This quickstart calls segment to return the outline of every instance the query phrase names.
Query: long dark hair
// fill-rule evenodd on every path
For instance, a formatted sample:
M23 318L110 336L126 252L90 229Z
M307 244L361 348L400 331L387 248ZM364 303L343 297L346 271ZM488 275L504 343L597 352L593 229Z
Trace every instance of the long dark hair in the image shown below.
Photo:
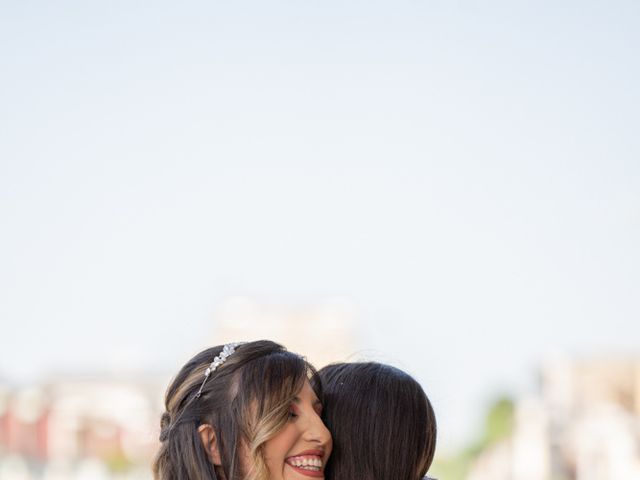
M208 378L199 397L197 393L205 377L205 370L223 349L222 345L206 349L196 355L186 363L168 387L165 398L165 411L161 419L160 447L153 465L154 479L159 480L237 480L249 478L259 480L269 478L262 450L264 443L271 438L286 424L291 402L307 380L315 378L316 372L303 358L270 341L262 340L240 345ZM222 466L214 467L198 432L198 427L203 424L211 425L217 438ZM250 471L245 471L241 462L240 443L247 445L251 466ZM320 399L318 379L312 382Z
M373 479L396 480L416 480L424 477L433 459L436 441L436 423L433 408L419 383L408 374L392 366L372 362L362 363L343 363L330 365L319 370L324 394L323 420L332 433L334 446L332 455L327 465L326 475L329 480L368 480Z

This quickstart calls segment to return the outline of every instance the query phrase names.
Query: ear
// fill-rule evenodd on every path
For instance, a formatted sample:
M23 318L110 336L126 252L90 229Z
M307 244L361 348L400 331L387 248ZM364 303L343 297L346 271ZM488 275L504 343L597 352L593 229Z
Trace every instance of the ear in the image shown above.
M199 433L204 446L213 464L217 466L221 466L221 458L217 438L214 429L211 425L207 424L203 424L198 427L198 433Z

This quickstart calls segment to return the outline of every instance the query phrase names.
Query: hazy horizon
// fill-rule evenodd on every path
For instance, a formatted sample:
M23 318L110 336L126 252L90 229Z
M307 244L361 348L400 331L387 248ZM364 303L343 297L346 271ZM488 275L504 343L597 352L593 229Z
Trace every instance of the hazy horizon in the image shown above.
M337 297L349 300L357 310L359 347L412 372L425 386L437 409L442 446L465 442L493 391L523 392L533 387L536 366L548 353L638 355L640 351L640 142L637 132L640 107L639 4L632 2L473 2L296 2L207 2L89 5L77 2L2 5L0 49L5 66L0 81L0 221L0 315L4 329L0 346L0 374L21 382L47 370L110 369L133 364L172 371L214 331L213 312L226 299L239 295L284 305L314 305Z

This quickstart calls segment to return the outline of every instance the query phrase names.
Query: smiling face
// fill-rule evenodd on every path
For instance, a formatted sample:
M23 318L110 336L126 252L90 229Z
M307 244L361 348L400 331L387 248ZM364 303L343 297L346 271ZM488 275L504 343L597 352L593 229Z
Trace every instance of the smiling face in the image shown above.
M307 380L290 407L289 419L284 427L272 438L264 444L264 456L269 472L269 480L307 480L324 478L324 469L332 448L332 439L330 433L323 423L320 417L322 406Z

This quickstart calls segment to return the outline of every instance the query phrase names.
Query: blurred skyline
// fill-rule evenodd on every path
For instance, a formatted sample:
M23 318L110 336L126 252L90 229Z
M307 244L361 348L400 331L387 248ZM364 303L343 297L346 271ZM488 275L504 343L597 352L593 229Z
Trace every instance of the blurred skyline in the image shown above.
M337 299L355 305L358 355L393 363L416 375L432 399L438 416L442 446L464 442L493 393L531 389L532 373L546 355L638 355L640 344L640 140L637 134L640 105L640 4L633 2L347 2L323 2L158 2L151 4L62 2L0 3L0 52L4 67L0 80L0 318L1 322L0 377L25 383L51 372L121 369L175 371L193 351L205 346L215 332L214 312L231 297L248 297L265 304L314 306Z

